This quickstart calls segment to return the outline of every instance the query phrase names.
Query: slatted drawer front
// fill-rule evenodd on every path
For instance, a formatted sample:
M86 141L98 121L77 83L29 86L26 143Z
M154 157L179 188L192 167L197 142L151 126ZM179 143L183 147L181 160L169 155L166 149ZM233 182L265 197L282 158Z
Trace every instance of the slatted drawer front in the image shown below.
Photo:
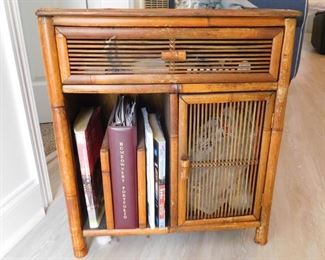
M187 83L224 82L275 81L277 77L277 70L282 38L277 36L282 34L282 29L220 29L216 30L210 29L198 29L194 31L190 29L143 29L139 30L117 29L103 29L94 34L89 28L77 29L69 28L60 28L66 38L64 44L58 44L61 71L66 71L63 78L68 83L116 84L139 83Z
M261 146L268 101L262 98L241 101L230 98L230 101L217 101L209 100L198 103L193 102L187 105L187 136L186 153L190 163L190 170L185 184L186 188L186 205L185 220L191 220L210 219L251 215L254 213L254 206L259 168ZM180 154L184 153L181 148Z
M131 74L186 74L217 73L265 73L269 71L270 65L272 46L272 40L180 40L156 40L152 39L140 40L107 40L93 39L89 40L81 39L72 39L68 41L68 50L71 75L90 74L108 75Z

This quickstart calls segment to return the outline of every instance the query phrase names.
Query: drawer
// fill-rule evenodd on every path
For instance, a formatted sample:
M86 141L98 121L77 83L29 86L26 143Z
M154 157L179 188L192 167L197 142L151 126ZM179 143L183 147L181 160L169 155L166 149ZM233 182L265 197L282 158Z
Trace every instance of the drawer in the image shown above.
M112 28L72 27L56 27L56 37L62 84L139 84L191 83L234 82L272 82L277 81L278 75L283 36L283 27L263 28L200 28L195 30L187 28Z

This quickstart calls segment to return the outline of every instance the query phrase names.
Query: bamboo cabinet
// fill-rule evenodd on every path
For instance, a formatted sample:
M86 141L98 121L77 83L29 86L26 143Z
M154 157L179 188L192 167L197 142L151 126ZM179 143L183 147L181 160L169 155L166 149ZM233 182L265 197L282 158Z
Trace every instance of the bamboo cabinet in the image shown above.
M296 20L300 12L289 10L248 9L244 10L178 10L166 9L140 10L75 10L41 9L37 11L39 30L55 132L61 176L65 194L70 229L75 256L81 257L87 254L86 236L167 234L173 232L219 230L227 229L256 228L255 241L262 245L267 241L273 190L283 126L285 109L290 78ZM99 228L90 230L87 223L75 142L72 131L73 122L80 108L85 105L101 105L109 115L118 94L137 94L140 100L162 114L167 143L168 215L167 228L147 228L145 165L144 160L145 149L141 148L137 151L139 229L115 229L112 215L107 212ZM103 182L111 187L108 154L102 162ZM113 208L110 191L106 191L104 199L106 207Z

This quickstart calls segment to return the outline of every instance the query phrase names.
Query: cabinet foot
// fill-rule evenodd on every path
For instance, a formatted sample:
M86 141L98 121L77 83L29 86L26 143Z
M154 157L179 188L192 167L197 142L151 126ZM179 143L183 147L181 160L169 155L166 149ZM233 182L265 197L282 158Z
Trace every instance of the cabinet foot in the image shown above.
M74 255L75 257L80 258L81 258L87 255L88 251L87 243L86 242L85 238L80 235L78 236L72 236L73 249Z
M75 249L74 247L74 256L78 258L81 258L87 255L88 251L87 246L86 245L83 249Z
M265 245L268 241L268 232L267 227L263 226L259 226L261 227L256 228L255 237L254 241L256 241L254 242L261 245Z

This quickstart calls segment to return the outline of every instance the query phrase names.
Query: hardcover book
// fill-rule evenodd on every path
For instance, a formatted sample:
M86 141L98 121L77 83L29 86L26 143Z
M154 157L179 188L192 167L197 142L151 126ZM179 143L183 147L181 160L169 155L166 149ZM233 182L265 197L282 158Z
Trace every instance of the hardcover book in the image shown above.
M139 224L138 219L137 196L137 175L136 171L137 149L137 134L135 110L135 103L129 101L122 96L119 100L110 118L108 125L108 132L110 156L111 175L113 199L114 217L114 226L118 229L128 229L137 228Z
M139 117L139 121L137 123L137 163L137 173L138 195L138 206L139 228L147 228L147 215L146 184L146 167L145 152L144 129L143 122L141 122L141 117ZM111 167L109 161L110 155L108 135L108 129L107 127L102 145L100 153L100 157L102 170L102 175L104 194L105 211L106 221L106 225L108 229L114 229L114 215L112 194L111 175Z
M165 201L166 203L166 141L160 124L157 118L157 114L149 114L149 121L153 132L154 146L154 167L155 189L155 222L156 226L160 228L164 228L166 224Z
M145 137L146 157L146 163L147 185L147 200L148 216L148 220L150 228L155 228L155 206L154 175L154 165L153 142L153 134L152 129L150 125L147 111L145 107L144 106L141 110L142 112L144 124Z
M81 109L77 117L74 122L74 130L76 141L79 161L82 180L90 228L98 228L104 211L103 202L103 191L101 182L100 163L99 157L100 149L103 138L103 129L101 124L100 107L95 108L93 107L86 107Z

